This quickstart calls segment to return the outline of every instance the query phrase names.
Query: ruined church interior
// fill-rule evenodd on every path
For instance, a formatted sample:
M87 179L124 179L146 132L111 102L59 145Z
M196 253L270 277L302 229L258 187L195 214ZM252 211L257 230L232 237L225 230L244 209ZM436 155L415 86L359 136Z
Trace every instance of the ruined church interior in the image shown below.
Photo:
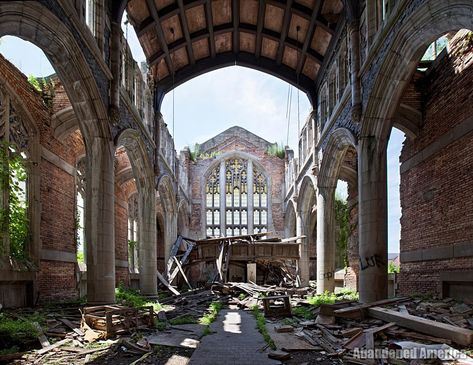
M473 23L472 0L40 0L0 2L0 364L332 364L374 364L473 363ZM25 69L27 63L53 71L41 75ZM184 97L180 92L197 80L203 80ZM259 77L277 81L278 91L267 91L270 84ZM417 355L429 348L437 362ZM42 56L15 48L26 43ZM285 95L267 102L257 98L277 93ZM248 120L239 122L235 109L245 110ZM224 99L234 112L220 113ZM216 116L208 130L204 120Z

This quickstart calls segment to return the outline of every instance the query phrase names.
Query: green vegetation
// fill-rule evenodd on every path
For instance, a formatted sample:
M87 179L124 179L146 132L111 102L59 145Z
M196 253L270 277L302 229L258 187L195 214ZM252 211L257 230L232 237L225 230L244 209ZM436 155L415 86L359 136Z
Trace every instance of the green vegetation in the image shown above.
M400 267L393 262L389 262L388 265L388 273L399 273L400 271Z
M285 157L285 148L283 143L282 142L280 143L276 143L272 144L268 147L267 152L269 155L277 157L281 159L284 159Z
M248 295L244 293L240 293L238 297L238 298L240 301L244 300L247 296Z
M307 320L315 319L316 316L312 310L313 308L305 306L296 306L298 307L293 307L291 310L292 314L298 317L301 317Z
M274 341L271 338L269 334L265 325L266 321L264 316L259 309L258 305L254 305L252 308L252 312L255 317L258 331L260 332L263 337L265 341L271 349L275 350L276 348Z
M0 227L1 235L7 234L10 244L9 251L11 257L22 260L27 259L27 247L29 239L29 223L27 213L26 184L27 176L27 172L24 164L24 160L21 154L17 153L14 148L7 143L2 143L0 147L0 190L8 190L8 204L7 208L0 211Z
M134 307L151 306L153 307L154 311L158 311L162 309L162 306L158 303L149 301L139 293L139 291L124 287L122 283L115 289L116 301L122 304Z
M12 318L4 313L0 313L0 348L2 348L3 353L12 353L19 351L18 345L27 347L34 343L38 343L37 337L39 334L33 323L37 321L40 325L45 323L44 317L37 313L27 316L24 318Z
M222 303L218 302L212 302L209 306L209 307L206 314L204 314L204 316L199 319L199 323L208 326L215 321L217 317L219 312L222 308Z
M28 81L33 87L36 91L41 92L42 90L42 83L34 76L30 74L27 78Z
M216 151L215 151L208 153L203 153L200 149L200 145L196 143L193 149L189 149L190 153L190 159L195 162L198 159L204 160L213 158L219 155L221 153Z
M313 296L308 298L308 303L315 306L319 306L322 304L333 304L338 301L351 300L357 300L359 294L347 288L343 288L337 293L332 293L327 291L322 294Z

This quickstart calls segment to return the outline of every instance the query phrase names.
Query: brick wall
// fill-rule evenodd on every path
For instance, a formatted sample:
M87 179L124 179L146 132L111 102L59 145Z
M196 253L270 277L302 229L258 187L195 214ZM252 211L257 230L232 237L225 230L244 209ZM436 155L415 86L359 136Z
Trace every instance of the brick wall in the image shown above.
M441 271L460 270L472 270L473 258L459 258L441 259L439 252L431 256L432 260L421 262L403 262L403 258L422 249L429 250L435 247L449 247L456 243L473 241L473 179L473 136L471 132L444 147L427 158L405 171L401 168L401 184L400 188L402 212L401 223L401 259L400 290L404 293L428 292L439 293L440 289L439 275ZM401 162L405 162L412 158L419 158L417 154L427 148L434 148L445 135L461 124L468 126L468 121L473 115L473 44L463 42L463 38L453 38L449 54L436 61L433 67L422 81L425 88L423 106L424 124L416 140L406 140L401 155Z
M57 301L67 299L77 298L78 292L76 277L78 267L76 263L52 261L41 260L40 267L38 274L38 284L39 298L41 303L52 301Z

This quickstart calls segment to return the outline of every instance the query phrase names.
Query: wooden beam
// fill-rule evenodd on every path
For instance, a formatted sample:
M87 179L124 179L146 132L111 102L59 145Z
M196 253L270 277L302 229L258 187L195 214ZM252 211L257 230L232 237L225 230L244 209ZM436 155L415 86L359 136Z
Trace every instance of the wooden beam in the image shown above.
M256 40L256 45L255 52L256 58L259 58L261 54L262 41L263 35L264 19L266 3L265 0L259 0L259 4L257 21Z
M240 50L240 36L239 32L240 14L240 0L233 0L232 3L232 8L233 30L233 53L238 54Z
M371 308L368 308L368 313L371 317L385 321L396 323L399 326L414 330L415 331L433 336L449 339L461 345L466 346L473 344L473 331L461 327L443 323L399 312L389 309L378 307Z
M174 294L179 296L180 294L177 290L170 285L162 275L158 272L157 271L157 275L162 284L169 290Z
M293 4L293 0L288 0L286 3L283 24L280 36L280 41L276 61L278 65L280 65L282 61L285 46L285 42L287 38L292 12L291 8Z
M153 0L146 0L147 5L150 13L154 21L156 31L159 44L164 53L164 57L165 57L169 72L172 73L174 69L174 66L170 56L169 51L164 35L160 22L160 18L159 18L157 10ZM148 60L148 64L150 64L150 60Z
M316 4L311 17L310 22L301 52L299 56L298 64L296 70L297 75L300 75L306 58L306 54L309 47L312 39L314 35L317 17L318 17L322 8L323 4L323 0L319 0Z
M340 309L334 311L334 315L337 317L348 318L362 318L366 309L377 306L391 304L409 300L410 298L405 297L403 298L398 298L386 299L374 302L362 304L356 306L348 307Z
M177 0L177 3L179 7L180 11L179 15L186 43L187 52L189 57L190 64L195 64L195 59L193 51L191 39L188 27L187 19L185 13L185 9L183 0Z
M213 20L212 11L211 0L207 0L205 3L205 10L209 40L210 54L211 58L214 58L216 54L216 49L214 36L213 27Z
M191 290L193 289L191 285L188 280L188 279L183 270L181 265L178 260L174 255L173 258L176 264L184 279L188 286Z

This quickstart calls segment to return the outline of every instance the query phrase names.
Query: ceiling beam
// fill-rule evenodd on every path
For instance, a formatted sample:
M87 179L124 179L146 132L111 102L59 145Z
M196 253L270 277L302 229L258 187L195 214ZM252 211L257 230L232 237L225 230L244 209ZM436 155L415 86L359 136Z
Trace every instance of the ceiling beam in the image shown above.
M205 10L209 40L210 54L212 58L214 58L216 54L216 50L214 34L213 27L213 20L212 11L211 0L206 0L205 5Z
M265 0L259 0L258 16L257 20L256 41L255 53L257 58L259 58L261 54L262 40L263 33L264 21L265 8L266 4Z
M191 39L188 27L187 19L186 18L183 0L177 0L177 3L179 7L180 11L180 20L186 43L187 52L189 57L189 61L192 65L193 64L195 63L195 59L192 46Z
M229 23L216 26L213 30L213 34L220 34L234 31L233 23ZM190 42L192 43L204 38L209 38L210 36L205 29L190 34ZM260 33L262 39L263 36L278 42L280 41L280 37L279 33L264 28ZM324 61L324 57L313 49L309 48L306 51L307 56L309 56L316 62L321 65ZM183 37L177 41L173 42L168 45L169 52L171 53L184 46L188 43ZM254 34L258 38L258 30L257 26L246 24L240 24L239 29L248 33ZM149 66L152 67L165 56L165 52L161 50L149 58ZM301 50L303 46L302 42L298 42L290 38L286 38L284 45L289 46L299 51ZM261 57L256 52L255 51L256 57Z
M157 37L160 47L163 51L169 72L172 73L174 68L169 52L169 51L164 35L160 22L160 17L159 19L158 13L153 0L146 0L147 5L150 13L154 19L155 29L157 33ZM148 59L148 64L150 63L150 59Z
M305 61L307 52L315 31L316 21L322 8L323 0L319 0L314 8L304 43L299 57L298 64L296 70L297 75L300 75Z
M232 7L233 29L233 52L237 54L239 53L240 49L240 35L239 31L240 15L240 0L232 0Z
M286 3L283 24L280 36L279 46L276 61L278 65L280 65L282 61L285 46L285 42L288 34L291 17L292 12L291 10L293 2L293 0L288 0Z

